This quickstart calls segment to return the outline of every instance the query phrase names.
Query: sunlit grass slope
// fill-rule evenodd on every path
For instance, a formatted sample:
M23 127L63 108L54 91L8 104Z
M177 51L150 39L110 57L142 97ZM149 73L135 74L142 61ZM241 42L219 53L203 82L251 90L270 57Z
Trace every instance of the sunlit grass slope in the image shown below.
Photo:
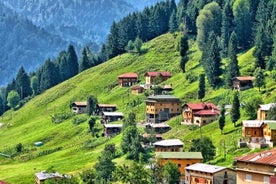
M58 124L51 123L51 115L70 111L70 103L74 101L86 101L89 95L95 95L98 99L99 103L108 103L117 104L118 110L126 114L131 111L136 112L138 121L143 121L145 117L145 110L144 95L139 95L135 96L130 94L130 88L121 88L117 86L118 81L117 77L122 73L135 72L139 74L139 80L144 84L144 74L148 71L170 71L173 77L163 83L172 84L174 89L173 95L178 96L183 102L197 101L198 80L196 79L203 70L200 64L200 60L201 54L198 50L194 42L190 41L189 61L186 67L187 71L184 75L179 68L180 57L177 50L180 34L166 34L143 44L142 54L132 53L127 53L116 57L96 67L89 69L74 77L50 89L26 103L22 108L16 111L9 111L1 117L0 122L13 124L11 127L4 126L0 131L0 152L9 152L10 149L14 149L17 144L22 143L26 151L13 159L0 157L0 179L5 180L11 183L33 183L34 179L34 173L48 168L52 166L61 173L77 173L83 170L91 168L96 161L98 156L103 148L105 143L114 143L119 146L121 135L111 139L99 138L93 138L89 132L87 122L78 125L72 124L72 118ZM202 134L210 136L217 147L219 153L221 149L219 147L221 140L228 140L233 137L237 138L241 128L233 126L228 117L224 133L222 136L216 122L202 128ZM181 117L177 117L170 121L172 128L170 132L166 134L166 138L179 138L184 141L186 151L188 148L192 139L200 136L199 129L193 131L183 125L180 125ZM202 100L217 103L231 103L232 91L222 88L213 91L207 84L206 89L206 97ZM259 94L258 89L253 89L241 92L241 99L247 99L257 95L263 96L266 103L275 98L273 84L270 80L270 94ZM243 68L241 71L246 74L251 70L252 58L252 52L251 50L239 56L239 63ZM128 106L128 103L138 99L143 103L134 107ZM39 148L33 146L36 141L41 141L45 144ZM85 146L90 139L90 144L98 145L89 147ZM189 75L195 78L195 80L190 80ZM124 159L119 159L121 163Z

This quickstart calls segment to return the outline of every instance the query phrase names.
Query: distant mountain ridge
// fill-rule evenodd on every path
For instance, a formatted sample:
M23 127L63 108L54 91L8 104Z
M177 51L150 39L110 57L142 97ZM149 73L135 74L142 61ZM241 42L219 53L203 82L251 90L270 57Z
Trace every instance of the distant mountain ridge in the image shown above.
M5 85L14 78L19 67L22 66L28 71L32 71L43 63L48 58L56 57L60 51L65 50L70 43L74 43L79 46L88 45L94 50L98 49L100 43L105 42L106 37L109 32L110 27L113 21L117 21L131 12L137 11L142 9L146 6L151 6L159 0L143 0L139 1L129 0L99 0L95 1L79 0L58 0L54 1L34 0L0 0L0 25L4 28L0 30L0 37L4 43L1 48L0 54L1 54L0 62L1 76L0 86Z

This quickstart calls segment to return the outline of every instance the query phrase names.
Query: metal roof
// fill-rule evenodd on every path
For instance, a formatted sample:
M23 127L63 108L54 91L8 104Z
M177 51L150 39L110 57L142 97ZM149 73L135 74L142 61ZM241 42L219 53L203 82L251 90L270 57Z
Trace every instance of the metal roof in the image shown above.
M153 145L158 146L183 146L184 144L181 140L177 139L168 139L166 140L162 140L154 143Z
M123 116L123 113L121 112L103 112L103 115L106 116Z
M121 124L104 124L103 126L106 128L122 128L123 125Z
M271 103L269 104L265 104L259 105L261 110L268 111L269 111L272 106L276 106L276 103Z
M52 178L56 178L57 177L62 178L66 177L66 175L62 175L57 172L53 173L47 173L46 171L42 171L38 173L35 173L35 176L40 180L44 180Z
M164 158L185 159L203 159L201 152L155 152L155 158Z
M260 127L264 124L271 123L276 123L276 121L274 120L243 120L242 123L243 127Z
M249 154L235 158L236 161L241 162L247 162L260 164L271 165L276 166L276 149L274 148L275 149L266 150L264 151L251 154Z
M228 168L220 166L219 166L207 164L201 163L198 163L185 167L185 169L202 172L211 173L215 173L221 171Z

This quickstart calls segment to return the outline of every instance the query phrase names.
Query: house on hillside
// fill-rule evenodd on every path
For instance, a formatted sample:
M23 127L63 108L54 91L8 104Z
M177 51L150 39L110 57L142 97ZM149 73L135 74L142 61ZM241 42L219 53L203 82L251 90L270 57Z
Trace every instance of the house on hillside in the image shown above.
M245 155L238 157L235 158L234 166L236 169L237 179L237 183L240 184L254 183L255 184L276 184L276 154L276 150L275 148L273 149L267 150L255 153Z
M233 89L241 90L245 90L246 89L251 88L253 87L253 83L254 77L250 76L238 76L240 77L235 77L232 79L233 83Z
M153 96L148 96L146 100L146 122L149 123L157 123L164 122L173 117L181 114L181 102L179 98L171 95L157 95Z
M45 171L42 171L38 173L35 173L35 180L36 184L41 184L45 182L46 180L51 179L57 180L67 178L71 178L68 176L63 174L59 174L58 172L53 173L49 173Z
M145 81L147 82L145 82L147 87L150 87L153 83L158 82L162 82L168 79L172 76L170 73L171 72L165 71L158 72L152 71L148 72L146 72L144 76L145 76Z
M185 167L198 163L201 163L203 159L201 152L155 152L155 158L159 164L164 165L168 162L171 162L177 165L181 174L181 180L184 180L185 176Z
M158 141L153 144L155 148L155 152L182 152L183 150L184 143L181 140L177 139L166 139L168 140L164 140Z
M242 121L242 135L243 137L248 139L246 142L250 145L256 147L264 147L268 146L273 147L274 144L275 146L276 140L276 121L274 120L246 120Z
M194 124L199 126L203 126L216 120L220 114L220 113L217 106L212 103L206 103L200 102L202 103L187 103L182 106L182 112L183 120L183 124Z
M140 86L135 86L131 87L131 94L137 95L143 93L144 91L144 87Z
M97 104L96 114L98 115L102 115L103 112L115 112L117 110L117 106L114 104Z
M119 82L119 86L124 87L129 87L136 84L138 81L138 74L136 73L123 73L125 74L121 74L118 78Z
M195 164L185 167L185 183L188 184L236 184L236 172L232 169L225 167L207 164L201 163L195 163ZM239 181L238 184L240 184Z
M119 121L123 119L123 117L124 117L122 112L102 112L102 121L104 124L107 123L115 121Z
M122 129L123 125L121 124L106 124L102 125L104 126L104 136L114 136L120 133Z
M155 123L151 124L149 123L145 125L145 130L147 132L142 135L143 139L144 137L145 142L149 142L149 140L148 139L153 136L155 136L156 140L159 141L163 139L162 136L162 134L167 132L172 128L166 123L161 123L153 124Z
M272 103L268 104L264 104L260 105L259 106L257 113L257 119L260 120L266 120L267 118L267 114L270 109L275 106L276 106L276 103Z
M87 102L74 102L71 104L71 108L72 112L79 114L84 113L85 113L87 105Z

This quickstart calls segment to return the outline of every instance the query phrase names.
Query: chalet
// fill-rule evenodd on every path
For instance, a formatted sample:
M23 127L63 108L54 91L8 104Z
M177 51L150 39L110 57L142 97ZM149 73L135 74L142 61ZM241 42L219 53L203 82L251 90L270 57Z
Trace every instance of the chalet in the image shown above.
M155 152L155 157L158 162L162 165L164 165L168 162L170 162L175 163L178 167L181 174L181 178L184 179L185 173L185 167L192 165L196 163L201 163L203 159L201 152Z
M177 139L166 139L168 140L163 140L156 142L153 144L155 148L155 152L182 152L183 150L184 143L181 140Z
M72 112L79 114L84 113L85 113L87 105L87 102L73 102L71 105Z
M237 183L240 184L254 183L255 184L276 184L276 174L275 170L276 166L276 149L270 149L272 150L267 150L260 152L249 154L235 158L234 166L236 169L237 179Z
M182 106L182 110L183 122L185 124L194 124L199 126L203 126L216 120L218 117L220 113L217 106L212 103L205 103L201 102L203 103L187 103Z
M65 178L69 178L69 176L60 174L57 172L53 173L49 173L45 171L42 171L38 173L35 173L35 180L36 184L39 184L44 183L45 180L52 179L58 180L59 179Z
M250 76L238 76L240 77L236 77L232 79L233 83L233 89L241 90L245 90L246 89L251 88L253 87L253 83L254 77Z
M146 102L146 122L149 123L158 123L163 122L173 117L181 114L181 102L179 98L171 95L154 95L156 96L151 96L147 97Z
M124 87L129 87L136 84L138 80L138 74L134 73L124 73L126 74L121 74L118 78L119 82L119 86Z
M144 87L140 86L134 86L132 87L131 88L131 93L136 95L139 94L143 93L144 91Z
M162 82L170 78L171 76L170 72L166 71L158 72L154 72L150 71L152 72L146 72L144 76L145 76L146 86L151 86L153 82L158 81L158 82Z
M104 123L108 123L110 122L122 120L124 116L123 117L123 113L119 112L102 112L102 121L103 119Z
M257 119L259 120L263 120L267 119L267 114L270 109L275 106L276 106L276 103L269 103L271 104L267 104L259 105L259 107L257 113Z
M253 147L259 147L272 146L275 144L276 138L276 121L272 120L245 120L243 121L242 122L242 136L248 139L248 143L253 145L255 142L255 146Z
M96 112L97 110L96 114L101 115L102 115L103 112L115 112L117 110L117 106L114 104L97 104L97 108Z
M236 174L234 170L229 168L220 166L212 165L201 163L196 163L185 168L185 183L188 184L235 184L236 182Z
M160 123L156 124L146 124L145 129L146 127L146 132L150 132L153 131L158 134L162 134L167 132L172 128L166 123Z
M120 124L105 124L103 125L104 127L104 136L114 136L120 133L122 129L122 126L124 125Z

